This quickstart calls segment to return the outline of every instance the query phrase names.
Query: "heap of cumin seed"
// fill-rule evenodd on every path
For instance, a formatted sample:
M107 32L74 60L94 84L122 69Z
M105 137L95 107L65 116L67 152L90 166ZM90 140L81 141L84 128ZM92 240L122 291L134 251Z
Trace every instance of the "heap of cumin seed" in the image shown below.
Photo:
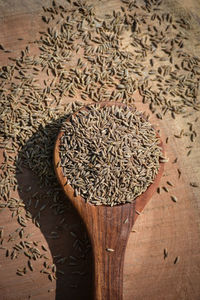
M69 183L75 190L75 197L79 194L88 202L97 205L107 205L112 206L132 201L146 190L150 184L154 181L159 169L159 159L163 158L159 139L151 124L135 109L114 105L110 107L101 107L98 105L88 106L88 110L80 110L76 115L72 115L69 122L65 122L62 130L64 133L61 138L60 143L60 156L63 173L67 178Z

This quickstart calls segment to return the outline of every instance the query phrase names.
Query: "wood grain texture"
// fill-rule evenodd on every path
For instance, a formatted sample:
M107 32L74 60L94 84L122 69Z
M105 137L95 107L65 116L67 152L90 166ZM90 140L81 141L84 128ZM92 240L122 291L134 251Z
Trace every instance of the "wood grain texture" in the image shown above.
M115 299L119 300L123 300L123 274L124 258L126 247L131 229L138 216L142 211L159 185L160 180L164 169L164 163L160 163L160 167L157 175L154 181L143 194L136 198L136 200L131 203L129 203L112 207L102 205L100 206L96 206L85 202L83 198L80 195L75 198L73 188L68 184L66 184L66 178L63 174L60 164L60 156L59 152L61 139L64 134L64 131L60 131L55 144L54 153L54 166L57 177L66 195L78 212L85 224L92 244L94 264L94 300L111 300ZM121 106L125 106L124 104L111 102L101 102L101 107L114 105ZM85 106L79 110L87 109ZM161 141L160 145L163 149L163 144ZM111 248L113 251L106 250ZM66 122L70 122L69 118Z
M169 300L199 300L200 296L200 204L199 189L192 189L189 185L190 180L199 182L200 174L200 140L197 140L191 156L187 159L184 148L189 145L186 140L178 141L173 137L174 132L179 132L184 126L184 121L180 116L173 120L168 116L162 122L151 115L151 122L160 129L163 140L169 135L169 143L164 146L170 161L165 166L165 171L160 183L161 188L169 180L173 182L175 186L170 190L179 198L177 203L172 202L168 194L163 191L160 195L154 194L132 229L136 230L130 234L125 254L123 287L124 300L152 300L156 299ZM79 279L72 275L73 267L58 265L65 273L65 277L52 283L39 272L38 262L35 262L35 267L38 272L29 273L28 277L18 278L15 273L17 268L24 265L23 256L14 261L5 258L1 250L0 255L0 281L1 299L6 300L25 300L31 295L31 300L73 300L87 300L92 299L89 292L91 284L90 277L91 270L89 257L85 258L86 274ZM11 53L0 52L0 65L10 64L8 57L18 57L27 44L39 37L38 32L46 26L41 20L43 1L28 0L0 0L0 41ZM61 238L54 243L47 237L58 223L58 216L52 216L50 212L45 212L41 224L41 228L36 228L30 222L28 229L34 240L39 240L46 245L50 252L49 263L55 262L53 257L59 254L67 256L73 253L74 238L68 232L75 229L80 220L75 212L64 214L65 222L60 234ZM199 48L195 46L200 40L200 4L198 0L182 0L175 1L167 0L162 3L174 16L184 16L190 15L193 28L189 41L184 44L194 55L200 56ZM20 193L20 197L25 201L39 189L39 184L32 173L24 169L24 173L18 176L19 185L21 189L31 186L33 191ZM92 0L97 12L100 16L120 8L121 2L117 0ZM14 232L18 225L4 210L0 210L0 226L5 226L4 235L7 240L10 232ZM138 99L136 103L139 109L149 112L148 108ZM168 258L163 260L163 248L167 248L169 253ZM174 265L174 260L177 255L181 256L178 264ZM178 179L177 168L182 171L182 177ZM123 41L126 46L129 42L128 35ZM175 164L171 163L177 156L179 161ZM78 283L78 288L69 286ZM199 124L196 129L199 134L200 130ZM31 54L37 54L34 48ZM34 45L30 44L32 50ZM19 38L24 38L20 42Z

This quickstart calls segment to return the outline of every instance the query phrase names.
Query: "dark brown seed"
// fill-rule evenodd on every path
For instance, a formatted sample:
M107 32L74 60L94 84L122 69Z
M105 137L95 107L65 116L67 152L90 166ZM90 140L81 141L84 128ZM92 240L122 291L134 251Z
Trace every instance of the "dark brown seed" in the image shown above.
M174 261L174 264L177 264L179 262L180 258L181 257L177 256Z
M50 281L53 281L53 277L52 274L48 274L48 277Z
M166 259L168 255L168 251L167 248L164 248L164 259Z
M28 267L29 267L31 271L33 271L33 267L30 260L28 260Z
M171 198L173 202L177 202L178 200L176 199L178 198L172 195Z
M43 245L40 247L45 251L47 251L46 247Z
M195 182L190 182L190 186L195 187L199 187L199 185Z
M153 67L154 64L153 59L150 59L150 65Z
M162 187L164 191L168 193L169 192L167 188L167 187L164 186Z
M172 161L173 165L175 163L177 163L178 159L179 158L175 158L173 162Z

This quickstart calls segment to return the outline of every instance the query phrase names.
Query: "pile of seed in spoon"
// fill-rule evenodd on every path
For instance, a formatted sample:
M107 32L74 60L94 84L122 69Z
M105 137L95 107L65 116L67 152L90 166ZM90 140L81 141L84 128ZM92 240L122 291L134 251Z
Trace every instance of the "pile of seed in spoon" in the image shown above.
M96 205L102 204L111 206L133 201L137 197L146 190L149 185L153 182L159 169L159 159L163 159L161 149L159 146L159 139L151 125L137 110L114 105L110 107L103 107L91 105L87 110L80 110L76 115L72 115L69 122L65 122L62 130L64 133L61 138L59 151L63 173L67 178L75 191L75 196L81 195L86 201Z

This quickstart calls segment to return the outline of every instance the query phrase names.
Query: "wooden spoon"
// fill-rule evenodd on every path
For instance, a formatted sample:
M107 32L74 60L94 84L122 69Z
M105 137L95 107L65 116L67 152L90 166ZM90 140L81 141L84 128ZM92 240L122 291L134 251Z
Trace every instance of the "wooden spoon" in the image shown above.
M100 206L96 206L89 203L85 203L84 199L80 196L74 198L74 189L68 184L66 184L66 178L63 174L62 169L59 165L60 160L59 151L60 140L64 132L60 131L55 144L54 155L54 166L57 177L66 195L78 212L86 226L93 250L94 266L94 300L122 300L123 296L123 268L125 251L129 235L135 221L157 188L164 169L164 164L160 163L159 171L154 181L143 194L138 197L133 203L128 203L111 207L102 205ZM100 107L116 105L123 106L126 104L111 102L102 102ZM160 141L160 145L163 149L162 141ZM87 109L86 106L80 109ZM70 122L68 118L66 121Z

